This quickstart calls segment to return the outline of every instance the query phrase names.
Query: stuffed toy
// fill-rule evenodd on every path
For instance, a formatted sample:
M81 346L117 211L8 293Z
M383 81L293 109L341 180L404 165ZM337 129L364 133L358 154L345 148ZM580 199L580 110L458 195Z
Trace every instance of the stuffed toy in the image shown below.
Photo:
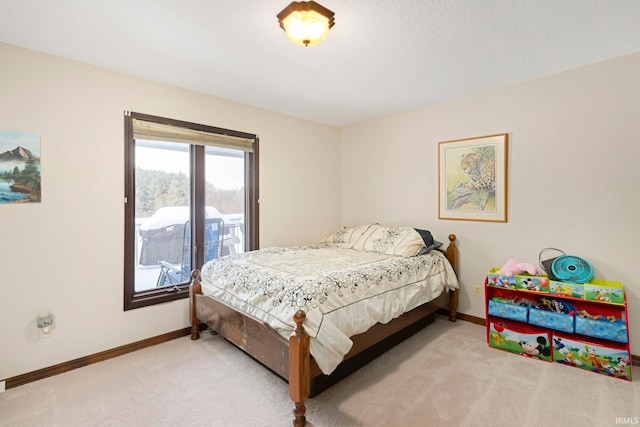
M542 274L538 268L534 264L520 262L515 259L509 259L501 268L497 273L502 275L511 276L525 272L533 276L541 276Z

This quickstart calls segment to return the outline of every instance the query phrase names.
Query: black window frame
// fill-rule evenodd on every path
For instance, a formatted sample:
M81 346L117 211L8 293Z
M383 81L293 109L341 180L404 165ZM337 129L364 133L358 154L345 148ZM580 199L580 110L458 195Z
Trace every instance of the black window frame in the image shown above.
M159 288L135 292L135 267L134 263L136 247L135 210L135 144L133 126L134 119L174 126L210 133L254 140L253 152L245 152L245 252L259 248L259 212L258 207L259 191L259 140L257 135L211 126L134 112L125 112L124 120L125 140L124 254L124 311L130 310L189 297L189 282L184 283L168 288ZM191 218L193 236L196 249L192 265L202 265L204 251L199 249L204 246L205 188L204 176L205 146L190 144L190 169L198 173L190 173Z

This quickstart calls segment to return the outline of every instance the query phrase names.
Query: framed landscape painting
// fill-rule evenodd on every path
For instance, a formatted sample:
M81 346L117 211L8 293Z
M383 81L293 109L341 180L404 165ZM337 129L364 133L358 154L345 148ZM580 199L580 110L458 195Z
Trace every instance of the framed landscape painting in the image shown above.
M508 149L508 133L499 134L455 140L439 142L438 190L439 198L439 219L503 222L507 222L507 171Z
M0 130L0 204L41 202L40 146L40 134L6 130Z

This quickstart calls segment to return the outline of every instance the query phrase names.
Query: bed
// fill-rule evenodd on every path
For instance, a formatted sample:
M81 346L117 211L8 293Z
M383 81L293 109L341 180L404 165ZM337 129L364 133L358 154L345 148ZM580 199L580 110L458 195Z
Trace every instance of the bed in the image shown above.
M408 227L385 227L378 224L366 224L358 227L343 227L315 245L279 248L268 248L220 258L209 262L191 274L190 301L191 338L196 340L205 326L222 336L289 383L289 394L294 403L294 426L305 425L306 401L433 321L433 314L438 311L448 312L449 320L456 321L458 284L456 276L458 254L454 234L449 235L449 245L442 251L429 232Z

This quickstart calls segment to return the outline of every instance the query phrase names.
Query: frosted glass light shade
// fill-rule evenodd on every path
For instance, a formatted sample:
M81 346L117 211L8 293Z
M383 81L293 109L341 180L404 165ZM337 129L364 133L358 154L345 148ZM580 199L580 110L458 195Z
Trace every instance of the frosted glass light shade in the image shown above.
M324 7L313 1L306 2L293 2L277 15L281 27L286 33L288 38L293 42L299 45L306 46L312 46L320 42L325 39L330 29L334 24L334 13Z

